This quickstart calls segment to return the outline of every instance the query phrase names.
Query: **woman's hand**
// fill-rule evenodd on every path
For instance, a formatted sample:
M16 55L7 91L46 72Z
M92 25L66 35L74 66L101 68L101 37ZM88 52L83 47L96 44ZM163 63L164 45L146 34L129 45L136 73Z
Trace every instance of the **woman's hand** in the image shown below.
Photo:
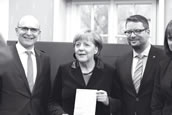
M97 94L97 101L101 102L106 105L108 106L109 104L109 99L106 91L102 90L98 90L96 94Z

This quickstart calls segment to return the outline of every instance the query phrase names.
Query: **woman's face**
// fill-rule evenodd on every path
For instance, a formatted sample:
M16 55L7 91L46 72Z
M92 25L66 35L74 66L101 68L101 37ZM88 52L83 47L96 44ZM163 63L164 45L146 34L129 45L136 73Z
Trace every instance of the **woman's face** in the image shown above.
M76 59L80 62L85 62L83 63L88 62L94 60L94 55L97 54L98 50L98 46L97 48L94 43L92 42L94 41L88 40L80 40L76 41L76 42L74 47Z

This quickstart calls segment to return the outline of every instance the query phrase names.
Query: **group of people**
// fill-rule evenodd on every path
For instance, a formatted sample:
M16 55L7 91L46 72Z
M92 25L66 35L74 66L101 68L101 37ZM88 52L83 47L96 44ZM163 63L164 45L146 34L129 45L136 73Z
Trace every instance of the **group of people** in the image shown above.
M38 20L34 16L26 15L21 18L17 25L16 30L15 28L18 38L18 42L13 46L8 46L8 51L10 51L12 58L9 60L4 62L0 62L1 69L0 72L0 115L73 115L75 102L76 89L96 89L96 100L97 102L95 115L172 115L172 77L170 77L172 73L172 50L172 21L170 21L166 28L164 40L164 50L157 48L150 43L150 32L148 20L144 16L138 15L132 15L126 19L125 30L125 34L129 44L132 48L132 51L120 57L111 65L106 64L101 60L100 55L103 45L102 37L95 32L88 30L82 33L76 35L73 41L74 56L74 61L59 66L55 80L51 83L50 76L50 60L48 55L43 51L38 50L34 46L41 33L40 25ZM53 87L51 88L52 83Z

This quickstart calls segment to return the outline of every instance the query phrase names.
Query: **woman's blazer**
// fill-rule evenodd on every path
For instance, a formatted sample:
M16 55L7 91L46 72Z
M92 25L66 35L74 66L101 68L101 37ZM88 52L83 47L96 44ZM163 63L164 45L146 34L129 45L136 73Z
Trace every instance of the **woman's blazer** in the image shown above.
M78 62L76 61L63 65L60 66L54 83L53 93L52 94L50 111L56 113L56 115L63 113L68 113L69 115L73 115L75 98L76 88L83 89L90 89L105 90L109 96L110 106L105 106L103 103L97 102L96 111L96 115L110 115L110 112L115 112L119 110L120 106L120 101L115 98L119 98L120 96L118 92L119 89L117 79L116 81L115 71L113 68L108 65L103 63L101 60L96 60L96 65L93 71L93 73L87 85L85 83ZM62 107L58 107L59 104Z

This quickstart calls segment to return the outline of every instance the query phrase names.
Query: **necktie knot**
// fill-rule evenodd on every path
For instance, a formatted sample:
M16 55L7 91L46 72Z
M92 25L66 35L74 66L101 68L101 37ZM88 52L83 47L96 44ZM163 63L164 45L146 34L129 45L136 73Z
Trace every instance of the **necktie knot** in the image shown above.
M29 56L31 56L32 52L33 51L25 51L25 53Z
M140 55L135 56L139 59L143 59L144 55L139 54Z

